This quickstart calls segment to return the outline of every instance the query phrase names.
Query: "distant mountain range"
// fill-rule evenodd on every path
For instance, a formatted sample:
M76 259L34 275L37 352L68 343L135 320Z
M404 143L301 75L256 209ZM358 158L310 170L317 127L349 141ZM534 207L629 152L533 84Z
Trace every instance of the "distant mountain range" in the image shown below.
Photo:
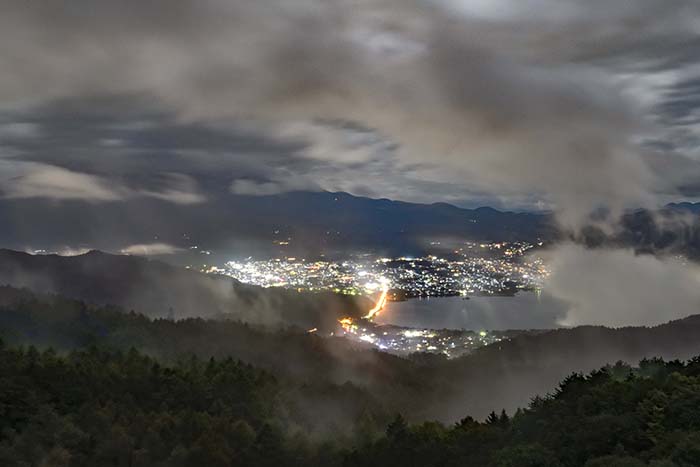
M245 219L242 225L226 226L223 231L231 233L233 240L227 241L223 251L237 250L236 239L246 239L242 245L255 245L254 251L261 247L265 254L310 255L317 253L344 256L349 253L369 251L394 256L452 251L455 244L467 241L544 241L548 243L567 238L569 234L560 230L552 213L500 211L489 207L465 209L445 203L423 204L359 197L345 193L315 192L294 192L270 196L234 197L227 207L231 213L231 218ZM618 229L613 235L593 227L583 228L583 238L589 245L633 248L641 252L681 253L693 258L700 258L700 204L677 203L655 210L639 209L626 213L618 224Z
M491 208L463 209L445 203L421 204L359 197L344 193L318 192L293 192L267 196L235 196L228 194L201 205L177 205L154 199L127 201L110 206L108 211L99 206L66 202L49 205L35 200L0 200L0 221L12 228L0 230L0 245L17 249L35 249L58 250L64 246L116 251L128 245L161 242L180 247L185 254L191 246L199 246L198 251L209 250L218 261L234 256L311 255L370 251L392 255L421 254L434 242L450 239L482 241L523 240L533 241L539 238L550 238L557 233L550 216L530 213L501 212ZM193 252L187 256L194 264L203 260Z
M464 209L445 203L423 204L359 197L344 193L318 192L293 192L266 196L222 196L202 205L176 205L155 199L123 202L104 210L100 206L66 202L50 205L33 200L0 200L0 220L10 228L0 230L0 245L22 250L33 248L59 252L63 246L116 251L133 244L166 243L179 249L176 254L161 258L182 265L219 264L233 258L283 256L328 257L367 252L391 256L414 255L440 251L440 244L448 252L454 241L553 241L568 236L559 230L552 214L499 211L491 208ZM631 211L624 216L618 231L611 235L593 227L585 228L583 237L590 246L607 245L630 247L643 251L679 252L700 258L700 204L676 203L655 211L643 210Z
M436 244L453 241L499 241L552 239L557 235L551 216L532 213L503 212L487 207L464 209L445 203L421 204L353 196L347 193L317 192L291 192L267 196L233 196L223 205L217 217L216 239L201 241L204 247L221 252L233 252L245 255L329 256L368 252L392 256L424 254L429 251L436 252ZM195 224L193 238L206 239L210 232L203 232Z
M20 249L60 250L63 246L116 251L133 244L166 243L180 249L178 254L162 258L178 264L220 263L235 257L303 256L310 257L323 254L328 257L367 252L392 256L413 255L439 251L441 243L448 252L452 241L550 241L567 237L558 228L552 214L501 211L491 208L464 209L446 203L424 204L359 197L344 193L318 192L292 192L266 196L223 195L202 205L181 206L154 199L122 202L104 210L100 206L66 202L51 205L33 200L0 200L0 220L11 228L0 230L0 245ZM585 230L584 239L591 245L610 244L636 248L643 251L689 252L690 256L700 258L700 204L677 203L656 211L638 210L625 214L619 231L612 236L592 227ZM210 251L212 255L202 255L201 251Z
M381 249L398 254L423 250L432 243L447 239L485 241L521 240L534 241L542 237L549 238L556 233L549 216L529 213L502 212L491 208L463 209L446 203L422 204L358 197L343 193L319 193L297 192L280 195L248 198L240 206L247 205L250 211L248 215L270 220L279 230L278 236L282 239L290 237L292 247L296 244L304 248L319 244L329 249L366 248Z
M695 260L700 259L700 204L686 203L668 204L659 210L651 210L641 209L629 212L623 216L617 227L617 231L611 235L593 227L583 229L583 239L590 246L610 246L632 248L642 253L680 254Z

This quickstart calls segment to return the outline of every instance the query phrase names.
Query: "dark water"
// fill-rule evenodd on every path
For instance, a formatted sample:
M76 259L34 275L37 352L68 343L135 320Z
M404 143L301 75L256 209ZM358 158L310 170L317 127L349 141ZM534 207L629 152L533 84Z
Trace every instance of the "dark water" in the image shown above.
M414 299L403 302L390 302L382 313L377 317L376 321L383 324L392 324L409 327L440 329L498 330L515 329L544 329L560 327L559 320L564 318L567 308L567 304L544 293L525 292L512 297L471 297L468 301L458 297L445 297L422 299Z

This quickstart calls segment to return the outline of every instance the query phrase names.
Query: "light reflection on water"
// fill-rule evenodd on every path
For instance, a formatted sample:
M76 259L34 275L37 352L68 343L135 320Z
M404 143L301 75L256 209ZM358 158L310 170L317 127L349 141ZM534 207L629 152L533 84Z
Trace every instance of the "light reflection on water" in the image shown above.
M375 321L382 324L391 324L408 327L439 329L503 330L510 329L544 329L560 327L558 323L566 314L567 304L545 293L524 292L512 297L472 297L468 300L457 297L442 297L422 299L414 299L403 302L390 302Z

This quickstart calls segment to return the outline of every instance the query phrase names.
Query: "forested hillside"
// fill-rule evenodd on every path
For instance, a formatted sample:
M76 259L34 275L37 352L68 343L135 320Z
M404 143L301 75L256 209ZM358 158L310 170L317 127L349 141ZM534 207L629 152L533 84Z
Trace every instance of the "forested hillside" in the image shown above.
M167 367L133 349L125 354L100 351L94 348L61 356L50 350L0 348L0 464L11 466L295 466L401 466L588 467L697 466L700 459L700 358L688 362L652 360L642 361L638 370L619 364L585 376L572 374L550 396L535 398L528 408L513 415L492 413L484 423L467 417L451 427L433 421L410 426L400 414L380 432L381 419L374 418L371 409L342 428L315 435L289 395L290 388L269 374L231 359L202 361L193 357Z
M365 299L327 292L301 294L294 291L278 289L265 289L240 283L228 277L204 274L157 261L134 256L116 255L93 251L82 255L67 257L55 255L33 255L0 248L0 284L27 288L40 293L54 293L95 304L114 305L154 318L218 317L222 315L249 322L270 325L298 325L308 329L313 327L334 328L338 318L349 316L362 316L372 304Z
M193 355L202 359L230 357L258 367L298 387L312 388L317 392L302 404L312 414L321 406L323 413L340 420L352 420L362 412L363 404L336 397L338 388L349 384L371 396L385 413L402 412L411 421L434 420L453 422L467 414L479 418L504 408L510 413L526 405L534 395L548 393L571 372L588 372L619 360L635 362L645 358L687 359L700 353L700 319L693 317L651 328L642 327L615 329L600 327L584 327L524 335L484 348L463 358L448 360L436 355L416 354L407 359L394 356L337 337L331 338L310 334L299 328L275 329L228 320L187 319L183 320L152 319L114 307L102 307L51 295L38 295L9 287L0 287L0 335L8 345L34 345L41 349L54 348L58 353L97 346L110 351L127 352L133 347L164 364L171 364ZM321 427L326 423L326 418L318 417Z
M512 418L504 413L492 413L483 424L467 417L451 428L433 422L410 426L399 416L389 425L384 436L367 445L355 448L345 460L347 466L462 466L467 465L509 467L644 467L687 467L700 465L700 359L696 358L684 363L679 361L665 362L659 359L645 360L635 369L623 364L607 367L586 376L574 374L565 379L550 395L535 398L526 410L518 410Z

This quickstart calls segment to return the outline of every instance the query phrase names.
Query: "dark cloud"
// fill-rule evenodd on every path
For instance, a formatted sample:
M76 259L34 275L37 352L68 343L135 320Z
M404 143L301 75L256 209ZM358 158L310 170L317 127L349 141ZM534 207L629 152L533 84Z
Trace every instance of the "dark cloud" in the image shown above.
M698 165L694 153L697 82L692 70L697 58L699 8L693 0L592 1L515 0L351 1L153 0L120 2L77 0L68 7L51 2L11 1L0 6L0 98L6 110L0 122L0 152L6 172L18 172L0 187L6 196L111 202L145 196L182 204L204 203L232 193L263 194L300 189L327 189L418 201L487 202L500 205L558 208L563 223L577 226L591 210L604 205L613 210L657 202L693 184L685 167ZM642 139L669 143L674 150L637 143ZM80 180L83 191L66 190Z
M96 247L133 252L179 252L202 239L222 250L253 253L261 232L276 232L276 220L255 217L266 195L296 190L328 190L422 202L447 201L464 205L482 203L499 207L555 209L562 224L577 228L599 207L614 214L627 207L660 204L679 196L700 196L700 4L695 0L272 0L74 0L70 2L6 0L0 10L0 243L26 247ZM589 251L567 244L553 252L552 294L572 305L567 323L652 323L691 313L698 302L696 270L675 263L622 251Z

